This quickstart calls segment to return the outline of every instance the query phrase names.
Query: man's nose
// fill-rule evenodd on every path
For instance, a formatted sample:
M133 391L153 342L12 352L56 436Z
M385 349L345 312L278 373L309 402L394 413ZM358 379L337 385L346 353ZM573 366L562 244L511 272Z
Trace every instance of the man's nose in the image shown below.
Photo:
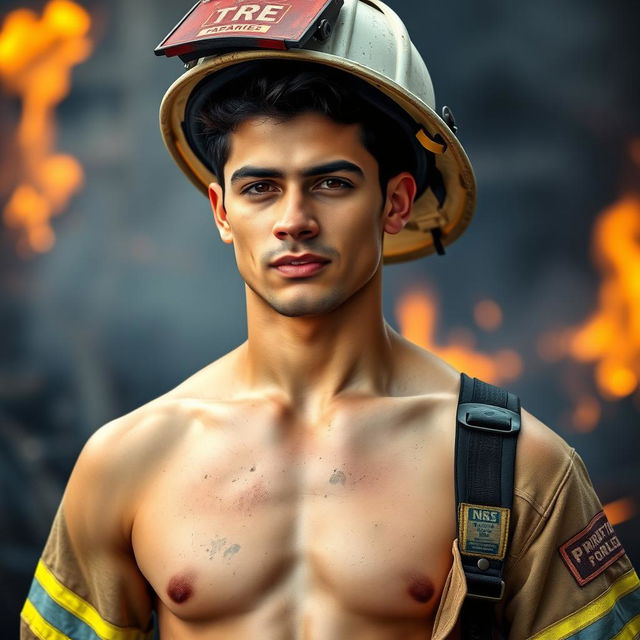
M281 209L277 219L273 227L273 232L276 237L281 240L285 240L288 238L295 240L308 240L318 235L319 229L318 221L313 213L311 205L301 192L292 189L281 201Z

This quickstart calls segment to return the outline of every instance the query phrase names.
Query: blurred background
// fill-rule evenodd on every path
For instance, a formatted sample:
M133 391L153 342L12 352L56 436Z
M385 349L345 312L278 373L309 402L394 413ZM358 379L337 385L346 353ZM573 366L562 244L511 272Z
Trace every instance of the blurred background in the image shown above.
M157 125L157 108L166 88L182 72L180 61L154 57L153 49L192 4L176 0L0 0L0 636L14 637L18 614L68 475L83 443L96 428L160 395L245 339L243 290L230 249L219 241L206 200L187 182L163 149ZM386 268L384 307L390 324L467 372L518 392L527 408L577 448L633 562L640 567L640 389L640 85L638 81L640 5L632 0L541 0L531 3L466 0L387 0L407 24L432 73L438 106L451 105L479 182L477 215L465 235L440 256Z

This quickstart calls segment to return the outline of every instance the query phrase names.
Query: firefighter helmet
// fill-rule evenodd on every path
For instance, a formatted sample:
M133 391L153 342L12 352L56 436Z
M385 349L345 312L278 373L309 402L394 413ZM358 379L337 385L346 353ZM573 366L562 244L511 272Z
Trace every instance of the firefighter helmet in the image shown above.
M379 0L283 0L276 5L260 0L245 5L229 0L201 0L155 50L158 55L180 55L188 69L167 91L160 108L160 127L165 144L176 162L189 179L205 193L216 178L193 132L193 106L195 97L211 80L235 76L234 71L270 60L296 60L328 66L356 77L355 85L367 86L365 100L374 101L409 133L418 158L416 179L419 187L409 224L398 234L384 236L384 256L386 263L408 260L439 251L455 240L467 227L475 207L475 180L469 160L455 135L455 126L449 110L445 106L442 118L436 114L433 86L426 66L398 16Z

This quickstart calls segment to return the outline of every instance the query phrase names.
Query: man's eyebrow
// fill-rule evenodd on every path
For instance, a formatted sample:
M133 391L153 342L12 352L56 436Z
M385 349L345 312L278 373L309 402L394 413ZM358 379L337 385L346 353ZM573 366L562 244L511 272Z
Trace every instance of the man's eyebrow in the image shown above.
M305 177L310 177L344 171L354 173L364 178L364 172L359 166L351 162L344 160L336 160L338 161L331 162L321 165L311 167L302 171L302 175Z
M284 177L284 173L278 169L265 167L244 166L233 173L230 179L231 184L243 178L249 177L252 178L280 178Z
M351 162L344 160L338 160L331 162L314 166L302 170L301 175L304 177L311 177L343 171L353 173L364 178L364 172L359 166ZM275 178L284 178L284 172L278 169L266 167L259 167L247 165L235 171L230 178L231 185L232 184L244 178L256 178L260 179Z

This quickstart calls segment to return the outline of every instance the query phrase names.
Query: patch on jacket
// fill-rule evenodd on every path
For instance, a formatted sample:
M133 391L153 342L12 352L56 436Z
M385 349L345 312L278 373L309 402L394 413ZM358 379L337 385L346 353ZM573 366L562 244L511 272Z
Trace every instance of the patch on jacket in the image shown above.
M462 554L501 560L505 557L509 526L510 510L506 508L461 503L459 509L459 531L460 549Z
M602 510L592 519L586 527L560 546L559 551L564 562L579 586L583 587L597 577L608 567L621 557L625 552L613 528Z

